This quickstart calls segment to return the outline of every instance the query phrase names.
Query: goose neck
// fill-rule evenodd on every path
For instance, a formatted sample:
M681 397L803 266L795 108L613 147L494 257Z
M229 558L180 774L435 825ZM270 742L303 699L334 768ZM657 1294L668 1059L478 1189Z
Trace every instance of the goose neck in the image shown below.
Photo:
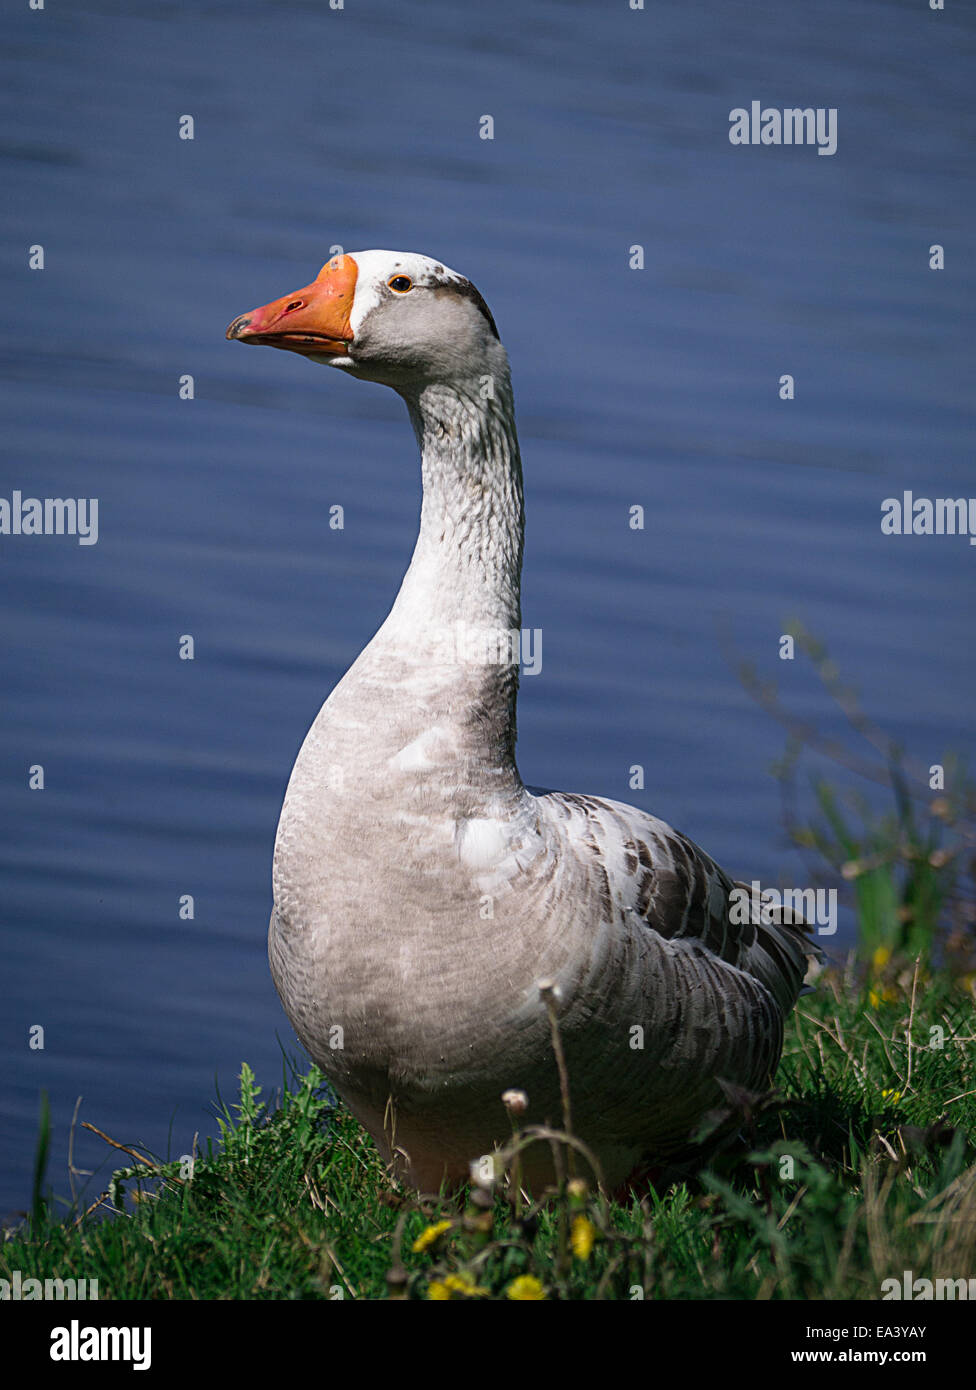
M486 375L448 384L430 384L405 399L422 455L423 498L419 536L404 588L412 600L420 590L431 621L518 630L520 619L520 581L523 541L522 472L508 372L501 376Z

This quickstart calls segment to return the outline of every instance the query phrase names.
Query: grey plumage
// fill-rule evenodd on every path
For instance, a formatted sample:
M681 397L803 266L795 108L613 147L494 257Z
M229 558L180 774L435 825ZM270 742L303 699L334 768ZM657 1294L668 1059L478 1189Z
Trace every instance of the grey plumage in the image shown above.
M331 348L306 353L354 375L392 385L405 399L422 452L424 499L417 547L390 616L324 704L298 756L286 794L276 843L269 955L276 986L297 1035L405 1178L426 1189L467 1177L470 1162L510 1134L501 1092L516 1086L529 1094L529 1121L560 1120L559 1085L538 981L555 980L577 1132L599 1156L609 1186L686 1148L691 1130L720 1096L719 1078L753 1090L767 1085L779 1060L785 1018L798 996L813 947L801 923L731 920L729 877L691 841L651 815L617 802L560 792L533 793L523 785L514 757L518 665L472 657L484 637L520 629L519 585L523 536L521 472L507 359L481 295L443 265L410 253L368 252L351 256L359 277L344 339L333 319L312 328ZM525 1172L530 1183L548 1177L546 1155ZM260 341L268 342L275 325L263 314Z

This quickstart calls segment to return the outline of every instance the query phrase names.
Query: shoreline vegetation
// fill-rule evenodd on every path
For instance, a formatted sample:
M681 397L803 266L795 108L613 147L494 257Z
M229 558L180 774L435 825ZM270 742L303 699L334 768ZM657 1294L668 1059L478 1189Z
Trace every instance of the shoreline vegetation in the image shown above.
M50 1122L42 1104L31 1213L0 1242L0 1280L96 1279L99 1299L690 1300L867 1300L976 1296L976 792L952 759L918 768L865 716L821 645L797 625L789 630L858 738L857 746L789 718L774 688L743 666L744 686L787 728L787 747L778 767L787 834L807 858L812 882L836 886L855 910L858 941L845 960L827 965L788 1019L784 1051L773 1089L760 1095L725 1085L723 1102L703 1120L698 1140L729 1129L732 1135L697 1172L655 1174L654 1183L614 1198L600 1190L584 1147L572 1136L572 1079L562 1066L556 1000L541 986L563 1086L563 1113L551 1129L520 1129L520 1092L505 1092L513 1139L495 1159L474 1164L469 1188L458 1196L418 1197L391 1181L370 1138L325 1088L321 1072L286 1061L280 1094L267 1102L245 1063L236 1104L218 1103L219 1137L189 1157L161 1163L86 1125L125 1157L105 1192L88 1205L76 1196L66 1217L55 1220L44 1185ZM532 1142L550 1146L557 1178L552 1191L526 1198L518 1182L521 1153ZM842 769L840 786L818 772L801 785L810 757ZM885 789L886 808L862 791L864 783Z

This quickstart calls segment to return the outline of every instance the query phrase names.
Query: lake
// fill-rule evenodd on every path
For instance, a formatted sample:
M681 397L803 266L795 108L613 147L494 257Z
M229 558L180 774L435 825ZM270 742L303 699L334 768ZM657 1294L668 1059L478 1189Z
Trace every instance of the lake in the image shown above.
M297 1045L271 984L265 950L274 828L294 755L321 702L384 618L411 554L419 510L419 464L398 398L281 353L244 352L223 338L233 316L308 283L335 247L421 250L470 276L486 297L511 355L526 479L525 626L543 630L543 670L522 680L519 761L526 782L636 801L686 831L735 876L804 884L809 869L787 842L773 763L784 733L743 691L729 649L776 681L792 715L840 731L839 716L804 660L780 661L779 637L794 616L823 640L873 716L926 766L974 747L972 600L976 553L963 536L883 536L884 498L969 496L973 488L974 18L961 7L898 3L656 5L375 0L101 4L10 14L3 72L4 459L0 496L98 498L98 544L67 535L0 535L4 717L0 725L2 816L0 1215L28 1205L41 1089L52 1101L51 1185L67 1196L67 1141L73 1109L122 1143L176 1157L213 1130L214 1080L229 1101L244 1059L270 1094ZM752 105L836 110L837 147L731 144L729 112ZM96 1197L117 1159L80 1131L74 1155ZM945 246L945 269L929 269L931 245ZM851 944L849 912L830 949ZM345 529L328 528L332 505L344 507Z

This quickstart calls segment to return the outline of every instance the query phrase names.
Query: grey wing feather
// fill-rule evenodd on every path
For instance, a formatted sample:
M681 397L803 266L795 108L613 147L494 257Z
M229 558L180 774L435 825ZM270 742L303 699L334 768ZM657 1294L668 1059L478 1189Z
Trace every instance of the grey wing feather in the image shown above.
M811 927L787 909L776 912L761 908L751 895L749 885L736 882L686 836L650 814L625 804L570 793L550 792L544 798L558 818L570 821L567 831L581 851L597 856L605 869L613 898L619 907L636 912L660 938L698 943L711 955L760 981L770 992L784 1016L791 1010L802 990L810 962L823 954L810 937ZM743 890L747 912L732 912L732 889Z

